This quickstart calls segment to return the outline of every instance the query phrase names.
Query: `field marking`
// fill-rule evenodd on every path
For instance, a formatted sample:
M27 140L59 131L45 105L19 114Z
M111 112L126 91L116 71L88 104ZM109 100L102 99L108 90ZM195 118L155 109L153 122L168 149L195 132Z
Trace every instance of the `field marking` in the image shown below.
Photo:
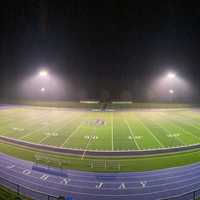
M27 121L27 118L23 118L26 117L27 117L27 110L25 109L22 110L22 109L18 110L13 110L11 111L15 113L9 113L10 116L11 114L10 119L11 117L12 119L13 115L19 115L18 113L20 112L20 115L22 115L23 113L23 116L21 116L19 117L21 118L17 120L17 121L22 122L24 122L33 120L37 120L38 118L38 117L34 115L34 116L31 117L31 120L30 119L30 118L29 116ZM13 122L13 118L12 121L8 121L0 125L3 126L8 125L14 123L16 123L16 120L15 118ZM42 116L45 117L43 116L48 115L46 113ZM24 113L25 113L25 115L24 117ZM7 117L9 116L5 116ZM8 119L10 118L8 118L6 118Z
M34 134L34 133L39 131L43 129L46 129L49 125L49 123L47 123L47 124L38 128L34 130L19 138L20 139L24 139L25 137L29 137ZM69 123L72 123L70 122L76 119L75 117L75 119L73 118L70 120L70 119L68 116L62 120L62 124L65 120L67 120L66 123L67 126ZM54 116L57 120L54 121L54 126L55 124L56 123L61 121L57 118L59 117ZM56 128L54 131L57 130ZM48 136L43 136L46 137ZM76 116L72 116L74 117Z
M6 123L1 124L1 128L0 129L3 131L7 131L8 129L8 127L6 126L10 125L15 126L16 122L16 121L20 123L30 122L37 119L36 117L35 119L35 116L30 119L30 118L27 119L26 117L25 119L23 115L23 119L21 116L20 121L18 120L12 119L11 121L7 121ZM3 135L5 135L6 137L7 133L4 134L0 134ZM40 120L42 118L41 116ZM12 116L13 118L13 113ZM31 126L33 125L32 123ZM9 134L11 134L10 132ZM17 113L16 114L17 116Z
M169 122L170 120L171 122L174 126L178 128L184 132L188 135L192 135L190 136L197 138L200 142L200 137L197 136L186 130L179 125L176 124L174 120L175 119L168 118ZM163 113L158 114L160 113L157 114L164 116L166 118L167 118L165 114Z
M87 149L92 139L92 138L91 136L87 144L84 149L84 151L81 157L81 160L83 160L88 149Z
M192 127L197 129L200 130L200 127L196 125L200 122L198 122L193 119L189 118L186 116L182 114L177 115L181 118L187 118L187 124ZM189 123L189 121L190 121L190 122ZM195 124L195 125L194 126L194 124Z
M36 124L30 122L37 120L38 119L39 119L40 122L47 114L45 113L46 114L42 114L44 115L38 118L36 118L35 117L30 119L29 117L28 120L24 119L21 119L23 120L19 122L21 123L22 122L25 123L26 122L30 124L25 128L29 128L35 125ZM14 134L12 133L7 133L3 134L0 135L4 136L7 136ZM25 134L19 137L16 138L18 139L20 139L29 134L30 133L27 134L23 133ZM3 128L3 131L7 131L8 127L3 127L2 126L1 131L2 129ZM16 123L17 122L13 123L16 124ZM13 136L9 136L11 137ZM15 138L17 137L13 137Z
M18 139L23 140L24 138L29 136L40 130L49 126L49 123L43 126L37 127L39 128L32 130L34 131L31 131L28 133L18 138ZM40 119L38 122L41 123L44 116L48 115L46 114L41 118Z
M18 110L11 108L13 109L9 109L9 112L2 112L7 110L0 110L0 115L1 113L0 118L1 120L0 121L4 123L0 123L0 125L3 125L8 124L12 122L13 122L13 113L20 112L23 110ZM22 117L21 115L20 117Z
M131 134L133 138L135 144L138 150L140 150L141 149L138 144L135 138L135 136L131 128L130 127L129 123L128 122L125 118L123 114L122 113L122 117L124 121L124 122L127 126L129 130L129 131Z
M165 145L163 144L162 143L153 133L138 117L137 118L135 114L134 116L140 123L147 131L157 142L161 147L165 148Z
M153 122L152 123L156 124L156 125L168 133L171 134L171 133L168 129L163 126L162 126L157 122L156 122L151 119L149 120ZM176 139L184 145L188 145L186 144L182 141L183 140L178 137L174 138Z
M41 143L50 137L54 137L51 135L47 135L45 136L38 142L37 143L41 144ZM57 128L54 130L52 131L56 132L62 129L67 125L68 125L68 123L66 124L62 125L64 126L59 126L59 128ZM70 123L69 120L68 122ZM58 135L59 137L59 134Z
M114 149L114 144L113 133L114 135L113 130L113 113L112 111L111 120L111 134L112 142L111 140L112 144L112 152Z
M40 144L48 138L50 136L45 136L47 137L43 137L39 142L36 143Z
M84 115L82 114L81 114L77 116L73 116L73 118L72 119L68 118L66 119L71 119L65 122L67 123L62 124L62 126L57 128L52 131L57 132L60 130L61 130L72 122L78 119L79 117L80 119L80 116ZM45 139L52 137L51 135L49 136L44 137L47 138ZM66 120L62 120L63 122Z
M83 124L84 123L80 123L79 126L78 126L74 129L75 130L71 132L71 133L64 142L64 143L59 146L60 147L64 147L65 143L66 145L67 143L72 136L77 132L78 132L81 127Z
M78 118L73 118L70 120L66 121L66 122L65 124L64 121L66 120L63 120L63 122L64 124L63 125L58 127L59 128L53 129L53 132L57 132L62 129L70 123L76 119ZM37 143L41 144L42 142L51 137L54 137L52 135L48 135L46 136L38 142Z

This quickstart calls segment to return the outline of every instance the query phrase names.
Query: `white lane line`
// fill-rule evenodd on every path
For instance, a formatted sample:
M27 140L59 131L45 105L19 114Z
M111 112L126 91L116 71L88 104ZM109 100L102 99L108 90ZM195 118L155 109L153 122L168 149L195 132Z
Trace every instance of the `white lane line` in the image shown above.
M129 130L129 131L131 134L133 138L135 144L138 150L140 150L140 148L135 138L135 136L128 122L123 115L122 113L122 117Z
M195 183L188 184L183 186L177 187L172 189L162 190L151 192L140 193L134 194L118 195L117 196L140 196L152 194L159 194L160 192L164 192L168 191L168 192L180 189L187 188L190 186L193 186L197 184L198 183L199 185L199 182L195 182ZM52 188L53 190L53 187L45 186L40 183L34 183L35 185L39 186L43 186L43 188ZM23 180L28 183L32 183L33 185L33 182L30 181L25 179L18 176L18 180ZM11 177L17 177L11 174L6 173L8 172L3 172L4 175L9 175ZM100 196L116 196L116 195L101 194ZM160 184L160 186L164 187L165 185L165 189L168 184L164 183L165 184ZM37 179L38 180L38 178L35 178L37 177L31 175L27 175L27 176L31 176L33 179ZM183 181L181 180L174 183L181 183L185 182L185 180ZM91 195L99 196L99 193L98 195L96 194L88 193ZM190 179L185 179L188 180L192 180L195 178L188 178ZM63 190L59 188L58 191L63 191ZM14 170L10 170L15 172L17 171ZM82 187L78 187L76 188L80 188ZM128 189L132 189L134 188L130 188ZM91 190L91 187L87 187L90 188ZM186 194L189 193L188 191ZM45 181L48 182L50 181ZM136 189L135 187L134 189ZM118 190L117 188L116 190Z
M148 186L146 186L150 188L152 187L156 187L159 185L154 183L162 181L164 182L162 185L168 185L174 183L182 182L193 179L197 179L199 174L199 172L198 171L194 173L194 172L190 170L190 172L188 172L188 175L182 174L184 175L175 176L177 175L170 174L170 176L166 177L159 178L155 180L148 180ZM13 171L17 173L21 173L18 170L18 169L23 171L24 169L28 169L27 167L23 167L19 166L14 163L14 165L9 163L9 167L8 169L8 165L0 164L0 167L5 168L11 171ZM141 182L137 181L127 181L124 179L114 182L116 183L114 184L118 184L124 181L129 184L137 184ZM87 183L91 183L95 184L99 182L96 181L87 181L89 180L84 181L77 179L73 178L73 182ZM39 174L41 173L36 171L30 170L32 171L31 175L32 173L33 178L37 178L38 177L33 175L37 174ZM179 179L179 180L171 182L165 183L168 179ZM107 181L104 183L108 184L113 183L112 181ZM132 189L140 188L141 187L137 187L133 186L129 188L133 188ZM58 178L58 176L52 175L50 176L53 177ZM54 183L53 181L48 180L48 182ZM83 177L88 178L88 176L80 176ZM144 177L142 176L139 178L144 179ZM181 181L180 178L181 178L185 178ZM71 180L73 176L70 175ZM189 178L186 178L183 177L188 177L189 175ZM59 184L57 183L55 181L55 184ZM79 175L78 178L80 178ZM133 176L132 178L134 178ZM13 166L15 167L12 167ZM163 175L164 177L164 174ZM130 177L129 178L130 180ZM159 184L160 186L160 183Z

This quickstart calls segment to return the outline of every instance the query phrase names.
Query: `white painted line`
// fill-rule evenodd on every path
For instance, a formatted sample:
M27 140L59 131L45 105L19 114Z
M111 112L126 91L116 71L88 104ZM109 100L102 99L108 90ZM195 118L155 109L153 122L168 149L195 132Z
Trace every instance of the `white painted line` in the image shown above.
M75 133L78 132L82 125L82 123L80 123L79 126L74 129L75 130L71 132L71 133L67 138L62 145L59 146L62 147L63 147Z
M81 160L83 160L83 158L84 158L87 151L87 149L92 139L92 138L91 136L86 146L85 145L85 149L82 155Z
M171 119L167 118L170 122L171 120L171 122L173 125L187 134L192 136L198 139L198 141L200 141L200 137L197 136L188 131L187 131L179 125L176 124L174 120L170 118ZM162 113L163 114L159 114L165 117L166 119L166 116Z
M131 133L132 136L135 144L137 148L137 149L141 149L140 148L136 140L133 132L128 122L125 118L126 117L122 116L124 121L128 128L130 133Z
M40 144L48 138L50 136L46 135L48 136L42 138L38 143Z
M112 152L114 149L114 143L113 139L114 141L113 136L113 113L112 111L111 120L111 130L112 144Z
M154 123L156 125L160 128L167 132L167 133L171 134L171 133L168 129L163 126L162 126L158 123L154 121L151 119L149 120L153 122L151 123ZM181 145L185 145L183 146L187 145L178 137L174 138L178 140L183 144ZM180 146L180 145L179 144L179 146Z
M160 146L164 148L165 147L164 144L162 144L160 140L155 136L151 130L147 127L146 126L139 118L135 116L135 117L140 123L148 132L157 142Z

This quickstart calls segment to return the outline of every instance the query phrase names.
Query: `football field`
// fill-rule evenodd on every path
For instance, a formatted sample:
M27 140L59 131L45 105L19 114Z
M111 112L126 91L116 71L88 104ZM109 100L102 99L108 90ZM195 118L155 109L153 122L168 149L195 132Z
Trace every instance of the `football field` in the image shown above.
M34 107L13 107L0 110L0 135L3 136L32 143L74 149L102 151L114 151L145 150L168 148L186 146L200 143L200 111L192 109L136 109L120 111L113 111L103 112L96 110L72 109L56 108Z

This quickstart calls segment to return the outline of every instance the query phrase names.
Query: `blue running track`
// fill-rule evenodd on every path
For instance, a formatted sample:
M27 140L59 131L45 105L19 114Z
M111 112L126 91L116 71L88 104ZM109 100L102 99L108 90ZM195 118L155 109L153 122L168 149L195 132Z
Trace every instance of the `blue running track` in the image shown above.
M136 173L103 173L83 172L72 170L62 170L36 165L33 162L23 161L0 153L0 177L33 190L49 194L55 196L63 195L64 196L71 194L74 200L148 200L167 199L167 198L187 193L200 188L200 163L196 164L180 167L155 171ZM31 192L25 192L37 200L43 200L44 198ZM192 199L192 195L173 199ZM7 186L13 189L11 184Z

